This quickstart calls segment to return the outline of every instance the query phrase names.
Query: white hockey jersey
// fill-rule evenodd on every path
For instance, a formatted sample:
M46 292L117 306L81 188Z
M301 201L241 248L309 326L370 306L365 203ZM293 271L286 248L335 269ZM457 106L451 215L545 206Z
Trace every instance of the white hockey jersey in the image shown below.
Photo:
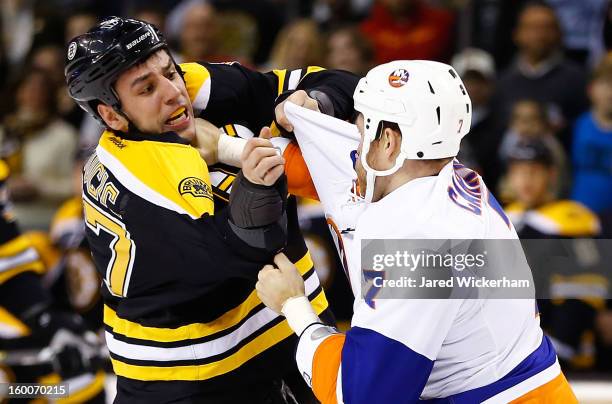
M346 335L326 332L324 325L311 325L301 336L296 355L299 369L321 402L374 403L408 403L424 400L434 403L500 403L545 397L572 403L576 400L560 369L553 346L540 329L535 301L530 299L481 299L459 300L379 299L374 309L361 297L361 239L517 239L516 232L500 206L477 174L455 160L446 165L437 176L419 178L408 182L377 202L365 204L349 192L356 176L352 166L359 139L357 128L353 125L288 104L285 108L332 230L355 296L352 326Z

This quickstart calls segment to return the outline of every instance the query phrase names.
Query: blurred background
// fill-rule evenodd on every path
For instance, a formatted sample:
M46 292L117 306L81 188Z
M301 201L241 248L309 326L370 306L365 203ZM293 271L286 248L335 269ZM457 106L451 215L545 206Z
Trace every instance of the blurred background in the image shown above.
M46 264L45 283L51 289L61 289L66 307L88 315L92 330L101 327L96 274L77 240L82 235L66 232L78 221L82 151L96 144L102 129L70 100L65 88L63 70L66 43L108 15L130 16L155 24L167 35L177 61L237 62L262 71L311 65L347 70L363 76L372 66L396 59L430 59L452 64L464 81L473 103L472 129L463 142L459 160L479 173L508 213L521 237L576 239L589 262L598 257L598 244L589 250L583 240L612 238L612 9L612 1L606 0L199 0L1 0L0 5L0 155L12 172L6 183L20 227L40 239ZM612 264L605 262L607 274L590 273L588 264L573 276L556 276L549 280L553 299L539 302L543 327L553 339L564 369L584 402L612 403L612 305L609 292ZM339 263L320 207L314 201L301 201L301 224L334 311L345 328L351 315L352 299ZM69 266L78 275L69 288L59 287Z

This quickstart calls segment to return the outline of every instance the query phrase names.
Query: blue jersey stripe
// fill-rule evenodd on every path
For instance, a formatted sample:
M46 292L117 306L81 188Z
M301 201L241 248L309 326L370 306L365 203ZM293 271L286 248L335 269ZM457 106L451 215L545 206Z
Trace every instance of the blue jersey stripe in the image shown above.
M548 338L544 335L541 345L532 353L528 356L511 371L501 379L489 385L474 389L441 399L424 400L422 402L430 404L469 404L482 402L526 380L553 365L556 361L556 353L552 344Z
M354 327L347 332L342 354L342 388L344 403L392 403L396 404L417 402L419 398L433 367L433 361L409 348L402 343L369 329Z

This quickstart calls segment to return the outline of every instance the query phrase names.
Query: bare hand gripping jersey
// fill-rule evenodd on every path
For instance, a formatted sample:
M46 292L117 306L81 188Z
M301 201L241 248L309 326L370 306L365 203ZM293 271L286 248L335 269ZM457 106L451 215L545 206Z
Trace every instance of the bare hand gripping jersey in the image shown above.
M321 402L374 403L409 403L423 400L435 403L500 403L545 398L569 402L577 402L559 367L554 349L540 329L534 300L483 299L457 300L379 299L374 308L361 297L361 240L377 238L420 239L517 239L516 231L479 176L456 160L447 164L437 176L419 178L408 182L375 203L364 204L350 194L350 187L355 178L351 157L358 144L357 127L328 117L321 117L292 104L285 108L315 185L337 239L355 297L352 328L343 336L322 325L313 324L301 335L296 356L299 369ZM478 205L478 211L468 208Z

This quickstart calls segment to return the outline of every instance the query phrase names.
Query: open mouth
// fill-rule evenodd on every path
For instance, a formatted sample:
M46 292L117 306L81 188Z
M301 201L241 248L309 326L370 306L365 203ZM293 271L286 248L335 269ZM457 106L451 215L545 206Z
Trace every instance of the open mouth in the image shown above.
M188 119L188 113L185 107L181 107L176 111L172 114L168 120L166 120L165 124L169 126L176 126L181 124L187 121Z

